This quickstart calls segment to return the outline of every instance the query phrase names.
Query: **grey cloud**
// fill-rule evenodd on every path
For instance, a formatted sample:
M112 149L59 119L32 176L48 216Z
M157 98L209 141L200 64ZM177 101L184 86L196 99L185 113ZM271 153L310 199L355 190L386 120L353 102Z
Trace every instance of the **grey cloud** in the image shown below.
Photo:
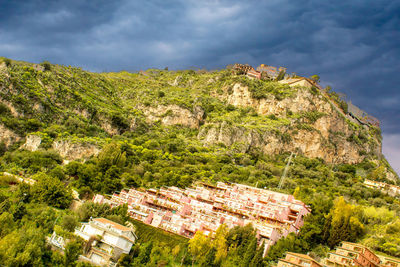
M383 152L386 156L387 159L396 172L400 175L400 134L389 134L385 136L383 143Z

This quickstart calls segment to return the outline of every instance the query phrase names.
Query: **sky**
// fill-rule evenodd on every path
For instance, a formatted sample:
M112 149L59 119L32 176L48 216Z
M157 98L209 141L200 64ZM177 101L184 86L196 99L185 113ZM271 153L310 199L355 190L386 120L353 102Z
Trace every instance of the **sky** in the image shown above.
M245 1L203 0L112 0L83 1L73 0L52 1L38 0L10 1L0 0L0 56L37 63L47 60L55 64L78 66L91 71L136 71L149 68L161 68L178 69L193 68L220 69L232 63L246 63L256 66L262 63L275 66L285 66L291 72L306 76L319 74L322 85L330 85L335 91L342 92L356 105L381 121L383 136L383 152L396 171L400 174L400 1L386 0L338 0L334 1L308 0L249 0Z

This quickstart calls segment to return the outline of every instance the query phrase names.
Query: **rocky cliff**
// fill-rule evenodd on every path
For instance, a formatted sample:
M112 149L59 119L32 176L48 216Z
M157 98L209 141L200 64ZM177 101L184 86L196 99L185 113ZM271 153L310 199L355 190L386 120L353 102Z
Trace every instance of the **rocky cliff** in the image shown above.
M227 146L231 146L240 142L242 153L253 147L258 147L266 154L275 154L289 151L302 154L308 157L324 159L327 163L359 163L368 155L381 156L381 142L379 136L369 134L369 127L356 124L345 117L331 104L322 92L314 93L304 88L293 88L294 94L289 98L278 100L272 94L269 98L257 99L253 98L247 86L236 84L232 88L224 90L223 94L216 96L236 107L250 107L256 111L259 116L272 116L278 120L282 118L289 119L289 122L277 127L269 127L263 131L262 125L258 128L251 127L252 123L238 123L230 124L225 122L211 123L206 123L201 129L198 136L205 144L211 144L222 143ZM353 139L360 140L359 136L364 142L357 142Z

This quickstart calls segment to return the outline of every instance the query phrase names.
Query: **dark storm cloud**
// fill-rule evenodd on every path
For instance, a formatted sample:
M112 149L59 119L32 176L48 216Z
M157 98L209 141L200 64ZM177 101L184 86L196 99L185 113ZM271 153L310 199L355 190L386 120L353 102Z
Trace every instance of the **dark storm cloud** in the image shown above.
M336 90L347 94L354 103L381 120L384 132L393 141L400 132L400 74L400 2L387 0L375 1L365 0L337 1L300 0L238 1L179 0L171 1L131 1L125 0L103 1L75 1L0 1L0 55L16 59L37 62L46 59L54 63L79 66L94 71L138 70L153 67L161 68L168 66L173 69L191 67L220 68L235 62L249 63L255 65L262 63L286 66L289 70L305 76L320 74L323 85L330 85Z

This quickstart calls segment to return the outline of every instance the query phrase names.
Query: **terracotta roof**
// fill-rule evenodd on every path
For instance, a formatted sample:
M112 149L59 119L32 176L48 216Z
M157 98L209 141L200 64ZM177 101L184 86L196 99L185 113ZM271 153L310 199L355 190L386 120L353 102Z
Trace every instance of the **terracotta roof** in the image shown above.
M304 266L299 264L283 259L279 259L280 262L283 262L288 263L293 266L293 265L296 266Z
M309 256L304 254L289 252L286 253L297 257L298 257L309 260L316 262L316 260Z
M105 218L96 218L92 220L105 224L108 224L112 226L113 228L123 231L129 231L133 230L129 228L117 223L112 221Z

